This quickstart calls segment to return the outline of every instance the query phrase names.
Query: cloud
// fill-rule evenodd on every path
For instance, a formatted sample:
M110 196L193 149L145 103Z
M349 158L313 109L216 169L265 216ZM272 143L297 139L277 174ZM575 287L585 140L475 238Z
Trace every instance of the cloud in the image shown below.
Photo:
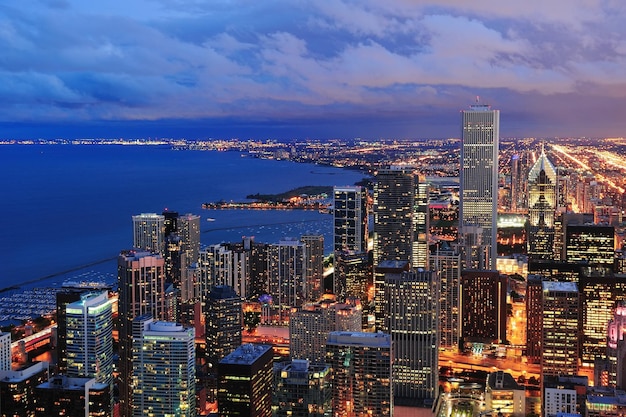
M597 101L606 96L615 107L626 104L626 40L626 5L614 0L531 0L523 2L444 0L440 1L408 0L379 1L373 0L270 0L262 2L247 0L192 1L158 0L87 2L76 0L43 0L32 4L8 0L0 9L0 119L9 120L128 120L252 118L282 120L328 117L404 117L454 114L476 95L487 96L504 111L512 112L520 102L533 104L524 116L544 120L539 108L560 118L558 100L582 100L591 94Z

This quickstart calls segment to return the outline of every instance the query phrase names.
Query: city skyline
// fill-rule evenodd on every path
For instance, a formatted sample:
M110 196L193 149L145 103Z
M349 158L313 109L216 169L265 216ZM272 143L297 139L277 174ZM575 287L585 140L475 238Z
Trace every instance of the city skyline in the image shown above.
M623 71L624 5L581 1L511 4L489 2L429 1L353 2L345 0L322 2L192 2L111 2L95 4L71 0L43 0L28 5L10 1L0 8L0 45L5 53L0 67L1 101L0 138L107 137L308 137L419 138L459 136L455 114L476 96L502 111L503 137L621 136L626 126L619 115L626 104Z

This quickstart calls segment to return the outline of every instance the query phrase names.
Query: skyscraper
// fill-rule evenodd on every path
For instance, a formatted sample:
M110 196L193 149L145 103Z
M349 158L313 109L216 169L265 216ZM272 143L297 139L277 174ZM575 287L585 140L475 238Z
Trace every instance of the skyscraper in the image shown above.
M393 409L392 378L392 343L390 335L383 333L342 332L330 332L326 347L327 354L326 363L330 365L333 379L332 388L333 392L332 409L334 416L364 416L391 417Z
M308 303L291 313L289 325L290 355L291 359L299 359L308 360L313 364L324 363L326 353L325 348L328 334L333 331L362 331L362 313L360 307L324 300L318 303Z
M498 182L499 122L499 110L491 110L490 106L478 103L470 106L470 110L462 110L462 145L461 149L459 235L460 239L465 251L466 269L480 269L495 270L497 255L497 230L496 226L497 214Z
M78 301L66 305L67 377L94 378L99 383L106 383L112 390L113 376L113 344L112 301L108 296L108 292L104 291L98 294L86 294Z
M218 405L220 417L240 416L259 417L272 417L271 407L272 403L273 375L273 350L271 346L259 344L244 344L224 358L219 362L218 371L219 378L218 385Z
M579 295L576 283L570 282L561 282L543 281L543 297L542 301L543 331L541 369L543 376L550 375L576 375L578 371L578 361L580 350L579 325Z
M276 244L270 245L268 259L269 293L273 299L273 321L284 324L288 322L289 314L292 307L299 307L306 301L306 288L305 247L304 243L296 240L289 240L285 239Z
M242 344L242 300L230 286L220 285L212 287L207 297L206 302L205 320L206 326L207 358L213 367L217 366L218 362Z
M300 240L305 246L305 254L304 259L305 265L306 287L306 298L310 301L318 301L324 292L323 272L324 266L324 235L303 235Z
M133 247L142 250L158 253L162 255L164 254L165 246L165 216L154 213L143 213L141 214L132 216L133 224Z
M121 381L120 386L120 406L122 415L132 416L132 376L133 372L132 357L132 323L135 318L148 313L157 320L166 320L167 309L166 305L165 286L164 259L158 254L131 250L122 252L118 258L118 277L119 299L118 303L119 325L119 352L120 360L119 365Z
M332 396L331 383L331 375L329 367L325 364L310 364L309 361L296 359L288 362L281 362L274 365L274 383L275 389L274 393L273 408L275 417L330 417Z
M413 168L405 166L393 166L387 169L382 169L377 172L374 189L374 267L386 260L405 260L411 263L416 231L415 226L416 184L416 176Z
M133 391L132 396L132 416L144 416L148 415L163 416L196 416L195 377L195 357L194 330L172 322L155 321L150 315L142 315L133 320L133 337L132 362L134 369L132 380Z
M350 186L342 187L334 186L334 236L333 247L335 252L340 251L349 251L366 252L368 248L368 232L367 191L364 187L358 186Z
M465 339L472 338L476 340L491 341L498 340L502 342L506 340L507 305L506 301L507 287L507 278L496 271L464 270L461 275L461 286L460 290L461 296L461 336Z
M410 405L422 405L425 399L433 399L437 398L438 376L438 348L439 305L438 286L435 273L431 271L410 271L400 275L391 274L386 277L385 283L386 313L387 329L390 334L394 348L393 381L393 391L396 404L403 403Z
M554 254L555 216L556 216L557 192L557 171L546 155L543 146L541 154L529 172L528 184L529 202L528 200L529 214L528 247L528 254L530 258L537 259L552 259Z
M11 366L11 333L7 332L5 333L0 330L0 371L11 371Z
M439 286L440 307L439 326L439 346L448 349L457 349L459 345L460 331L460 295L461 259L459 254L447 245L439 244L435 252L430 255L430 264L433 270L438 274Z

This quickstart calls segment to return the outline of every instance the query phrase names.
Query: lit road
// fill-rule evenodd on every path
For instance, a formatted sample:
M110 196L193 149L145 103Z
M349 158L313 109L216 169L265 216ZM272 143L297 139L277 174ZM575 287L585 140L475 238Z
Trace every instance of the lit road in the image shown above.
M448 366L454 369L458 369L481 370L491 372L499 370L509 373L516 379L522 374L527 378L534 376L539 378L540 370L540 365L536 364L530 364L522 362L520 358L500 358L496 359L492 358L469 355L468 356L445 351L439 353L439 366Z

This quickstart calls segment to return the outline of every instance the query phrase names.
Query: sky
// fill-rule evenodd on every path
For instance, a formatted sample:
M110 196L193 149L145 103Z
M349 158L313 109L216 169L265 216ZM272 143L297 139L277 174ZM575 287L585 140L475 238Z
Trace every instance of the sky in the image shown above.
M0 4L0 138L113 137L262 138L440 138L460 136L460 112L478 99L500 111L502 137L623 137L626 133L626 3L622 0L536 0L514 1L490 0L116 0L3 0Z

